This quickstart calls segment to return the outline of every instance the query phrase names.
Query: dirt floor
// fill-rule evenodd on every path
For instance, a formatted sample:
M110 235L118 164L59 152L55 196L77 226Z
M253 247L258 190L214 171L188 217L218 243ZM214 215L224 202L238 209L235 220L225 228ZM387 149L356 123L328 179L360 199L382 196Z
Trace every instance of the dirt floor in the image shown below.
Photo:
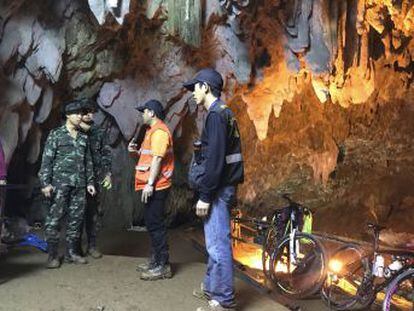
M46 255L36 250L21 247L12 249L5 255L0 258L0 310L15 311L53 311L85 310L90 311L117 311L194 310L203 303L192 297L192 289L199 285L205 271L204 257L184 238L181 230L175 230L170 233L171 259L176 276L170 280L147 282L141 281L135 268L138 263L143 262L148 250L148 239L146 233L138 232L106 232L101 240L104 258L97 260L93 260L87 265L77 266L65 263L59 270L44 270ZM241 310L249 310L274 311L287 309L274 301L267 295L258 291L252 286L237 278L236 283L238 302ZM316 306L308 310L323 310Z

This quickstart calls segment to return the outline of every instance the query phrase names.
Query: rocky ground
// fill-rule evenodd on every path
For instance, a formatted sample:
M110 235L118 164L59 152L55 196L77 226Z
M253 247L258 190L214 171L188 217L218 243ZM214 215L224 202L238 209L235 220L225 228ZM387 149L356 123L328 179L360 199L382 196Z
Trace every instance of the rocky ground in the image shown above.
M51 271L43 268L47 256L37 251L25 248L15 248L0 259L0 310L15 311L72 311L155 311L159 310L178 311L195 310L201 303L191 296L192 289L199 284L205 271L204 259L201 253L197 251L183 237L179 230L171 232L171 245L172 259L175 275L171 280L152 282L145 282L140 280L135 269L136 265L144 260L148 249L148 240L145 233L129 232L106 232L104 238L102 248L105 254L104 259L92 261L86 266L63 265L61 269ZM242 280L236 279L238 300L242 310L256 310L267 311L287 310L266 295L259 292Z

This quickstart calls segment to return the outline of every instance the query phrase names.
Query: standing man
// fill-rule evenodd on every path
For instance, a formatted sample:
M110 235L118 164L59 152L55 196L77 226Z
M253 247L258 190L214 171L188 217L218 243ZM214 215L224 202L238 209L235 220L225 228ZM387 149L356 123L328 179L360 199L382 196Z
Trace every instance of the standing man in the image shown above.
M43 194L52 201L45 223L45 233L48 244L48 256L47 268L60 268L60 261L58 255L58 249L60 230L60 224L65 215L67 215L67 225L66 238L69 257L70 261L77 264L83 264L87 263L86 259L80 254L78 249L81 227L83 223L85 209L86 191L91 195L95 195L93 165L87 135L78 130L81 122L82 104L78 101L74 101L67 104L64 108L64 113L66 117L66 124L51 131L45 144L39 176Z
M93 163L94 173L97 182L96 187L97 191L97 195L94 196L87 194L87 201L85 215L85 225L88 245L87 252L92 258L97 259L101 258L102 254L97 247L97 235L100 224L102 213L100 202L101 187L108 191L112 187L111 170L111 152L105 131L94 124L93 117L97 109L95 103L87 99L83 99L82 102L83 107L82 120L80 126L82 131L88 135L91 151ZM82 235L83 227L81 230L81 237ZM80 238L80 243L83 241Z
M5 203L6 190L7 180L7 166L4 152L1 139L0 140L0 254L5 251L6 251L6 246L2 244L1 240L3 224L4 213Z
M173 140L170 131L163 121L164 119L164 113L163 108L160 102L156 100L151 100L136 109L142 113L143 124L147 126L145 136L140 149L138 151L135 143L131 142L128 147L128 151L139 156L138 162L136 166L135 185L135 191L142 191L142 195L141 199L144 204L144 220L151 239L151 255L148 263L139 265L137 270L141 272L141 279L146 280L152 280L163 279L172 277L171 267L169 261L169 253L167 237L167 230L165 222L165 204L170 189L174 165Z
M196 214L204 219L204 230L206 247L209 257L206 275L200 289L193 292L196 297L208 300L208 307L200 307L196 311L217 310L234 310L235 304L233 270L231 235L230 226L230 209L235 200L237 184L244 182L244 171L241 150L241 142L237 123L232 112L220 98L223 86L222 76L216 71L210 68L199 71L193 79L184 83L184 87L191 91L195 100L198 105L203 105L208 112L201 136L201 173L193 180L199 195L199 199L196 205ZM190 171L190 179L193 172Z

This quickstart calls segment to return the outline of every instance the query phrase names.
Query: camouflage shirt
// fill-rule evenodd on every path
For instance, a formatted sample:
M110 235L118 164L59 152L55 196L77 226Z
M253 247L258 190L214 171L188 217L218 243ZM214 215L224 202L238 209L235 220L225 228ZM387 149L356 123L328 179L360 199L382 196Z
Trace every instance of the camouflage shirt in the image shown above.
M111 172L111 150L108 143L107 136L104 130L94 124L90 129L87 133L89 137L94 168L95 176L101 178Z
M79 187L83 187L94 183L95 178L93 170L93 164L87 135L79 131L75 140L71 136L65 124L51 131L46 141L42 159L42 163L39 173L40 182L42 187L49 185L67 185Z

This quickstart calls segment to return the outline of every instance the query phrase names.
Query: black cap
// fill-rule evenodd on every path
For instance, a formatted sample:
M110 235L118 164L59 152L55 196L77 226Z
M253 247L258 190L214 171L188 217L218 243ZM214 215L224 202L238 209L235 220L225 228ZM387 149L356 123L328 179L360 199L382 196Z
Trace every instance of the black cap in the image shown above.
M63 111L65 115L67 115L81 112L84 109L83 106L82 102L78 100L74 100L74 101L69 102L66 104L65 105Z
M221 92L223 88L223 80L221 75L215 70L211 68L206 68L201 70L196 74L194 78L184 83L183 86L187 89L191 91L194 91L194 85L197 83L203 82L208 84L211 87Z
M89 99L85 98L80 100L83 107L83 110L88 111L96 112L97 110L97 106L95 102Z
M152 99L152 100L147 101L144 105L141 105L135 108L139 111L142 112L146 109L153 111L158 119L164 120L165 116L163 107L161 103L157 100Z

